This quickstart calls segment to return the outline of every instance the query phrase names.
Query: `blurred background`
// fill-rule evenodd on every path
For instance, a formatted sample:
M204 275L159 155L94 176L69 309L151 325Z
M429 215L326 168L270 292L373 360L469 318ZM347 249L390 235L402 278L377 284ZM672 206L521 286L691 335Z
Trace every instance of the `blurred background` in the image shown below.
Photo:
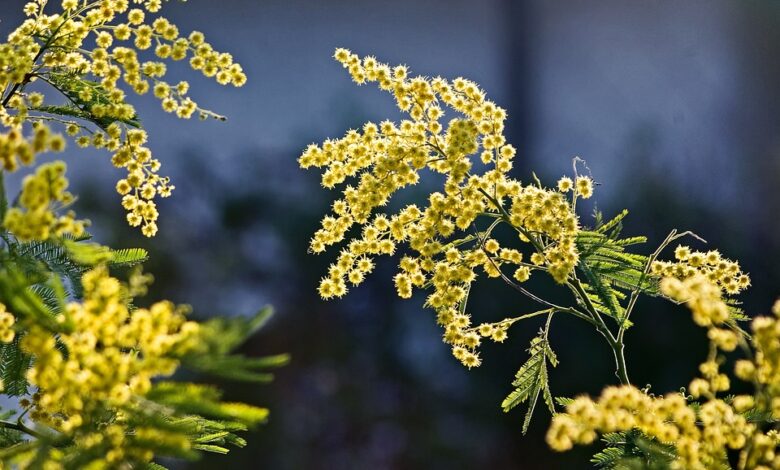
M372 278L341 301L322 302L315 288L337 250L316 258L307 254L307 243L334 196L320 187L317 173L298 170L296 160L305 145L340 135L366 121L399 117L390 97L373 87L356 87L330 55L338 45L392 64L407 63L416 74L469 77L482 85L492 99L509 111L508 138L519 150L514 174L527 182L533 170L549 185L570 170L573 156L584 158L599 184L596 206L610 216L626 206L631 210L624 233L649 235L648 254L672 228L694 230L716 247L752 274L754 286L741 299L750 314L766 313L780 291L780 3L772 1L691 0L687 1L397 0L392 1L320 0L195 0L167 5L166 16L185 30L201 29L218 49L232 51L250 78L244 89L225 89L178 68L201 105L228 116L228 122L183 122L163 113L151 96L138 99L140 113L151 134L151 145L178 189L161 207L160 235L148 241L126 225L113 182L122 175L113 169L105 154L69 159L75 191L82 196L75 209L92 220L98 240L115 247L141 246L153 252L147 268L157 279L152 296L191 303L198 315L248 315L271 303L278 311L268 328L242 348L249 355L290 352L293 363L279 371L275 383L260 387L224 383L227 397L271 407L270 423L251 434L249 447L180 468L359 469L588 468L592 447L558 455L547 449L543 438L550 416L539 406L528 436L521 436L522 412L503 413L499 406L539 324L531 321L515 326L506 344L483 348L483 367L469 371L457 364L442 341L432 312L422 309L422 297L405 302L395 297L391 279L397 261L383 260ZM707 350L702 331L693 326L688 312L654 300L641 300L627 339L628 370L635 385L653 384L652 392L665 393L686 385ZM555 322L551 340L562 362L551 376L555 396L597 393L605 383L616 383L610 351L592 329L562 317ZM528 311L534 306L499 282L483 282L474 295L471 310L478 319L493 320ZM23 0L4 0L0 28L3 35L19 20ZM580 216L588 223L592 204ZM533 285L543 293L549 286L543 282Z

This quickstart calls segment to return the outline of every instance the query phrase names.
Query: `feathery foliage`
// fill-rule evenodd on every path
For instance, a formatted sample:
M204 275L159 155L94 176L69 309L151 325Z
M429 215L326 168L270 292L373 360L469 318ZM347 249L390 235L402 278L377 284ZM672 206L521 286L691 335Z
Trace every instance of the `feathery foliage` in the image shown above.
M624 210L609 222L603 223L601 214L597 212L595 216L596 226L594 230L580 230L577 235L577 247L580 254L578 269L584 279L582 286L587 293L592 305L601 313L612 318L619 324L627 323L625 307L620 303L626 300L628 293L635 290L648 295L657 295L657 281L646 275L644 271L649 257L626 252L626 248L635 245L645 243L647 237L638 237L620 238L623 219L628 215L628 211ZM631 326L629 321L624 327Z
M81 74L71 71L53 71L46 79L51 85L59 90L69 101L71 105L59 106L40 106L32 109L64 117L71 117L92 122L105 131L113 122L119 122L137 128L141 126L138 116L134 114L129 117L105 116L96 116L92 110L97 106L106 106L111 104L112 100L108 91L99 81L87 79Z
M550 346L547 335L549 328L549 320L553 317L549 314L547 326L532 340L528 350L529 358L518 371L512 384L516 388L502 401L502 408L506 412L524 403L528 403L525 417L522 428L523 433L527 433L530 424L540 393L551 414L555 412L554 402L550 391L547 364L555 368L558 364L558 358Z
M233 350L237 348L250 336L263 327L273 313L273 309L269 306L264 308L254 316L249 318L239 317L227 318L221 317L213 318L201 324L200 343L194 350L185 355L182 359L184 366L190 369L217 377L233 380L262 383L272 381L273 375L267 370L283 366L289 362L289 355L283 354L261 357L249 357L239 354L231 354Z
M673 446L663 444L652 438L645 436L638 429L625 432L617 432L605 434L601 439L607 446L592 457L591 461L596 467L611 470L630 470L634 469L659 470L667 470L672 468L672 463L675 457L675 450Z

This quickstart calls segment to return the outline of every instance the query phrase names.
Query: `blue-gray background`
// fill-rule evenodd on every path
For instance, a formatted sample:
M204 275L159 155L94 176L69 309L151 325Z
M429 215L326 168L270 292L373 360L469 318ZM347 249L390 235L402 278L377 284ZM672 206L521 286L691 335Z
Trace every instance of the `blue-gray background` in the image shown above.
M509 110L509 140L519 148L515 174L526 181L533 170L549 183L570 169L573 156L584 157L598 182L598 207L609 214L628 206L627 234L647 234L656 245L670 228L693 229L753 274L754 286L743 298L749 313L764 313L780 290L780 194L780 89L780 3L765 1L515 1L195 0L168 4L166 16L185 30L202 29L217 48L233 51L250 78L244 89L226 89L194 77L191 92L204 106L229 116L229 122L183 122L163 113L152 97L139 98L139 110L151 134L151 145L178 189L163 205L159 236L147 241L127 227L112 184L119 176L104 154L68 158L80 198L76 209L93 220L99 240L117 247L144 246L154 253L148 268L157 278L154 295L191 303L199 314L247 315L269 302L278 312L268 329L243 348L246 354L290 352L294 362L279 372L275 384L260 387L225 384L227 397L271 406L271 422L250 436L248 448L192 464L189 468L357 469L414 468L585 468L593 448L555 456L542 441L549 417L540 408L528 436L521 436L521 412L503 413L498 406L538 324L517 325L505 345L483 349L484 367L468 372L454 362L422 300L396 300L390 278L395 262L382 262L373 278L342 301L319 301L314 289L330 258L306 255L307 241L334 196L321 189L316 174L297 170L296 158L306 144L337 136L365 121L397 116L390 97L371 87L356 87L330 56L338 45L392 63L406 63L418 74L468 77L480 83L494 100ZM627 336L631 380L661 393L685 386L706 350L701 331L691 325L689 313L655 301L644 301L636 315L637 327ZM562 318L556 322L552 338L562 362L551 378L555 395L595 393L606 383L615 383L609 350L587 326ZM472 311L486 320L523 312L533 306L498 283L487 283L476 292ZM0 16L3 35L19 19L21 0L4 0Z

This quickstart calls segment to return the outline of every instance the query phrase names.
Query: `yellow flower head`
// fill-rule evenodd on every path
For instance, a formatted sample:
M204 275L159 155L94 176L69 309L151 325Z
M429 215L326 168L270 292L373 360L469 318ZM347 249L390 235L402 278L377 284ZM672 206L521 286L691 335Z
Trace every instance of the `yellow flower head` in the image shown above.
M87 221L76 220L73 212L67 212L63 215L58 216L56 212L72 203L73 195L66 191L68 184L65 174L66 167L64 162L58 161L39 166L34 174L25 177L22 184L22 190L19 200L19 207L12 207L7 210L3 223L4 227L22 241L39 240L47 240L51 235L61 236L68 233L77 236L83 235Z

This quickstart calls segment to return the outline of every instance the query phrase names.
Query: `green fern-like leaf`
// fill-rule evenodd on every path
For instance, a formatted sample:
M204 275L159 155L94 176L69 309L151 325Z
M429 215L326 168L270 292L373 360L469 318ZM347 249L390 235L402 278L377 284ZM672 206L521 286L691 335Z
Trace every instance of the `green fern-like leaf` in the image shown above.
M612 432L603 435L601 440L611 446L626 444L626 439L625 432Z
M84 242L78 242L66 239L62 242L69 260L77 265L86 266L94 266L102 263L106 263L112 260L112 254L110 249L96 243Z
M745 418L748 422L757 423L769 423L774 421L771 411L756 409L758 408L753 408L742 413Z
M21 396L28 393L28 383L26 377L26 373L32 361L31 357L22 351L20 345L20 334L11 343L0 343L0 374L4 387L3 392L10 396Z
M627 298L628 294L636 291L648 295L658 295L658 280L645 273L649 260L647 256L626 252L626 247L646 242L646 237L620 238L623 220L627 215L627 211L623 211L610 221L605 222L598 216L595 230L583 230L578 233L576 242L580 256L578 268L583 278L583 287L595 309L612 318L621 325L627 327L632 325L625 320L625 308L622 302Z
M569 397L555 397L554 399L555 403L559 405L560 406L565 407L569 405L574 402L574 399Z
M44 113L65 117L75 118L75 119L92 121L93 117L92 114L84 111L80 108L72 104L70 105L47 105L31 108L31 110L38 111Z
M54 312L38 294L33 290L32 286L50 281L51 275L47 280L39 273L31 274L20 268L11 261L0 266L0 301L19 318L32 320L41 326L57 332L60 327L54 318Z
M31 279L38 277L37 283L50 282L53 274L68 281L72 294L77 297L80 295L80 279L83 273L88 269L87 265L81 264L71 256L67 246L69 244L78 245L89 238L89 235L78 238L64 238L60 240L51 239L44 241L35 241L27 243L13 243L13 260L26 274Z
M587 293L594 295L591 300L594 301L594 306L603 313L608 315L620 322L622 322L624 311L618 300L616 291L610 286L603 282L599 274L599 263L591 265L584 261L581 261L579 266L580 270L584 275L586 281L583 285Z
M246 382L265 383L272 382L274 375L266 371L269 369L280 367L289 363L289 356L284 354L254 358L235 354L231 355L211 357L207 356L188 357L184 364L188 367L197 371L226 379Z
M79 265L88 266L94 266L103 263L107 263L115 267L131 267L142 263L148 259L148 252L140 248L135 248L116 250L94 243L79 242L72 240L64 240L63 243L68 255L69 260Z
M172 407L182 413L202 415L216 419L221 419L235 421L242 423L249 427L265 422L268 415L268 409L241 403L220 402L220 392L216 388L189 383L165 382L159 382L154 385L152 389L147 395L148 399L163 405Z
M618 462L625 458L624 452L622 448L612 447L608 447L593 455L591 461L596 467L609 469L614 468Z
M605 469L626 470L634 469L639 470L668 470L676 456L673 446L663 444L645 435L640 431L635 429L630 431L609 433L602 436L602 441L607 445L604 449L594 455L590 461L597 467Z
M131 267L135 266L144 262L148 259L148 253L146 250L139 248L133 248L129 249L111 250L111 256L110 263L112 266Z
M628 214L628 210L625 209L608 222L603 222L603 217L600 212L595 215L596 223L596 229L599 233L606 234L611 234L612 238L616 238L622 230L622 222Z
M202 344L210 350L224 354L240 346L245 340L253 335L266 324L273 314L273 307L267 306L262 309L252 317L241 317L239 316L227 318L219 317L211 319L202 323L201 327L202 335Z
M136 115L129 119L121 119L110 116L95 116L91 110L97 105L105 105L110 103L108 91L98 82L86 79L80 74L73 72L50 72L46 78L49 83L58 89L70 100L71 104L66 106L50 106L40 110L57 115L76 118L90 121L104 129L114 122L118 121L133 127L140 127L140 122ZM81 98L83 90L89 90L90 99L85 101Z
M519 369L512 384L515 388L502 402L502 409L506 412L524 403L528 403L522 429L523 434L527 432L540 394L551 413L555 413L554 402L549 387L547 365L557 366L558 362L556 355L551 349L544 333L541 334L533 339L528 350L529 358Z

